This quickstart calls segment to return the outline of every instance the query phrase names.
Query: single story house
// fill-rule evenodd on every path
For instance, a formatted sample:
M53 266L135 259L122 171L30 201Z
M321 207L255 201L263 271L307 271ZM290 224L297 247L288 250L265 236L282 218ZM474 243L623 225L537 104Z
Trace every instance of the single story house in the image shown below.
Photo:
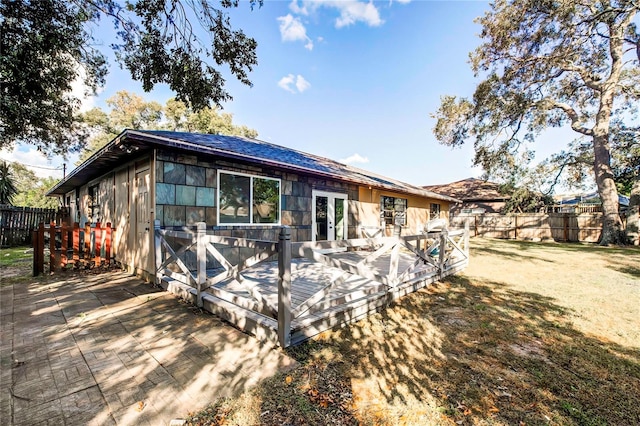
M242 137L152 130L125 130L74 170L48 192L59 197L70 210L71 218L82 226L86 223L109 222L117 229L114 245L117 260L134 272L146 276L154 274L153 231L155 219L164 228L179 228L205 222L209 231L224 236L277 241L280 225L290 226L293 241L315 241L354 238L362 236L359 227L382 227L388 236L396 225L402 226L403 234L413 233L431 219L436 211L446 219L450 204L458 202L455 198L375 174L328 159L259 140Z
M461 200L461 203L452 205L450 213L455 215L460 213L471 214L494 213L501 213L505 205L506 201L510 199L509 195L501 194L499 190L499 184L481 179L472 178L462 180L446 184L423 186L423 189L452 197Z

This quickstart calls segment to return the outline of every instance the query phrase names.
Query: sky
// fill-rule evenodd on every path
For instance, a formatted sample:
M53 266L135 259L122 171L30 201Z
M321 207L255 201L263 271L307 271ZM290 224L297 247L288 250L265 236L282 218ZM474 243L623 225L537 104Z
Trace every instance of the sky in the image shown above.
M473 21L488 9L488 2L472 1L387 0L383 1L265 1L263 7L252 9L245 3L230 11L231 24L257 40L258 65L249 75L254 87L247 87L229 75L226 86L234 100L224 104L224 111L233 114L235 124L246 125L259 131L258 139L351 164L370 171L416 185L442 184L480 175L483 171L472 167L473 151L472 143L456 150L440 145L431 133L436 121L429 116L436 111L442 95L471 96L479 79L475 79L468 62L468 54L480 44L480 27ZM105 100L120 90L126 90L163 104L174 95L165 85L159 85L149 94L114 62L111 66L106 85L98 96L84 100L83 108L100 107L106 110ZM0 158L40 167L32 169L40 176L62 177L63 158L46 158L28 146L20 146L11 151L0 151ZM543 154L551 150L558 140L568 138L563 131L556 131L537 143L537 149ZM96 37L109 45L108 22L95 30ZM67 171L73 169L77 156L66 159Z

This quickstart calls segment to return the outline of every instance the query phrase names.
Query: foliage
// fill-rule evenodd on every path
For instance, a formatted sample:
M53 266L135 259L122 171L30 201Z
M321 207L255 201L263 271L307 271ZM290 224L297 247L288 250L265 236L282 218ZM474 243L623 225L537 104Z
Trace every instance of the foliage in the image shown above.
M3 161L0 165L0 204L12 204L13 199L18 191L15 184L15 180L7 163Z
M53 177L37 178L34 172L19 163L12 163L10 167L13 175L15 176L15 180L17 192L13 200L13 204L17 206L57 209L59 206L58 198L45 196L46 194L59 180Z
M88 136L78 118L80 100L71 93L73 81L82 80L89 94L95 94L97 89L104 86L107 72L107 53L96 48L101 42L92 36L93 27L105 19L112 21L116 40L111 47L119 64L129 71L134 80L141 81L145 91L151 91L157 83L166 83L176 94L176 98L198 111L213 104L218 105L232 98L226 90L221 68L225 68L243 84L252 85L247 75L257 63L256 41L231 26L228 10L239 6L239 0L221 0L218 7L211 2L175 0L133 0L122 3L117 0L96 0L89 2L68 2L60 0L18 1L2 0L0 14L3 18L0 33L0 94L0 148L19 142L32 144L45 153L65 154L82 148ZM210 40L204 40L194 30L201 26ZM263 0L249 0L250 7L261 6Z
M98 108L94 108L83 115L83 122L92 135L87 146L80 156L77 164L82 163L126 128L133 129L163 129L175 131L187 131L213 134L234 135L249 137L257 137L257 131L246 126L233 124L233 115L229 113L220 113L217 107L206 107L199 111L194 110L186 104L173 98L169 99L163 108L159 103L146 101L141 96L124 91L119 91L106 102L110 109L108 113Z
M621 240L614 167L617 153L625 148L616 145L616 138L637 116L637 105L640 98L640 38L635 21L640 5L628 0L579 1L523 0L496 0L491 5L491 10L477 20L482 26L483 43L471 55L471 66L476 75L482 74L486 77L478 84L472 99L444 96L436 114L437 122L433 132L441 143L456 147L473 138L476 153L474 164L481 165L488 174L513 167L519 152L530 150L529 146L544 128L568 125L582 137L589 139L592 171L602 200L604 213L603 244ZM556 157L556 161L569 164L578 159L570 149Z
M501 194L507 194L511 197L505 202L503 209L503 213L520 213L539 212L543 207L551 205L554 203L553 197L532 190L524 186L518 187L510 182L500 185L499 190Z

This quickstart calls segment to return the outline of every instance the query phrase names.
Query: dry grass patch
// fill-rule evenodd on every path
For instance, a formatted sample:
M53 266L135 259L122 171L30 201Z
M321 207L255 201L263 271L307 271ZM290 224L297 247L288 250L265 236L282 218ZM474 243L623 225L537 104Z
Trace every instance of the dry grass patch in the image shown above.
M465 273L425 290L414 293L376 315L287 351L302 364L296 370L269 380L239 398L216 403L205 416L191 417L192 424L344 424L399 425L405 424L524 425L550 424L565 425L617 425L640 424L640 339L638 335L640 296L640 250L574 245L546 244L474 239L472 247L472 263Z

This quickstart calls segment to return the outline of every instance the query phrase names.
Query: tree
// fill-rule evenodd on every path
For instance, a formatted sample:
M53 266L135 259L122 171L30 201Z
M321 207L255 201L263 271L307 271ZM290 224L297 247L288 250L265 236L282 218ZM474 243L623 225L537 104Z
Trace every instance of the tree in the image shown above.
M94 108L83 114L82 119L84 124L88 129L91 135L85 148L81 153L77 164L82 163L126 128L133 129L159 129L163 110L162 106L156 102L147 102L139 95L122 90L106 100L106 104L112 109L107 113L98 108Z
M474 162L490 172L507 167L518 150L526 149L545 128L569 125L577 134L590 142L592 172L603 204L603 228L601 244L623 242L612 158L616 156L615 135L637 116L637 105L640 95L640 38L635 21L640 5L634 0L578 0L570 1L548 0L495 0L486 14L477 20L482 26L481 37L484 41L471 55L471 66L476 75L482 74L486 77L478 84L472 99L444 96L436 115L437 121L434 132L440 143L457 147L473 137L476 152Z
M13 204L17 206L56 209L60 206L57 198L45 196L46 194L59 180L53 177L37 178L34 172L23 165L15 162L10 165L10 169L13 176L17 192L13 199Z
M14 179L9 166L4 160L0 165L0 204L12 204L12 200L17 192Z
M206 107L199 111L195 111L183 102L172 98L167 101L164 108L157 102L148 102L138 95L124 91L120 91L106 101L111 110L107 113L98 108L94 108L83 115L83 121L91 136L87 145L81 154L77 164L82 163L120 133L124 128L137 129L163 129L175 131L185 131L215 134L244 136L254 138L258 135L257 131L246 126L233 124L233 115L229 113L220 114L217 108Z
M238 6L240 0L220 0L220 8L206 1L166 0L131 0L122 4L117 0L67 1L58 0L3 0L0 4L1 25L0 34L0 149L18 142L29 143L48 154L65 154L83 147L88 136L78 117L80 100L71 93L73 82L80 78L91 95L104 85L107 72L107 55L94 47L102 43L92 36L93 27L104 19L111 19L117 41L111 45L118 63L128 70L133 78L141 82L145 91L151 91L157 83L166 83L176 94L176 98L198 111L213 104L218 106L232 97L225 89L225 81L220 68L224 67L242 83L251 86L248 74L257 63L256 51L257 43L240 30L233 30L227 10ZM201 26L210 39L206 42L193 30ZM262 0L249 0L251 8L262 5Z

